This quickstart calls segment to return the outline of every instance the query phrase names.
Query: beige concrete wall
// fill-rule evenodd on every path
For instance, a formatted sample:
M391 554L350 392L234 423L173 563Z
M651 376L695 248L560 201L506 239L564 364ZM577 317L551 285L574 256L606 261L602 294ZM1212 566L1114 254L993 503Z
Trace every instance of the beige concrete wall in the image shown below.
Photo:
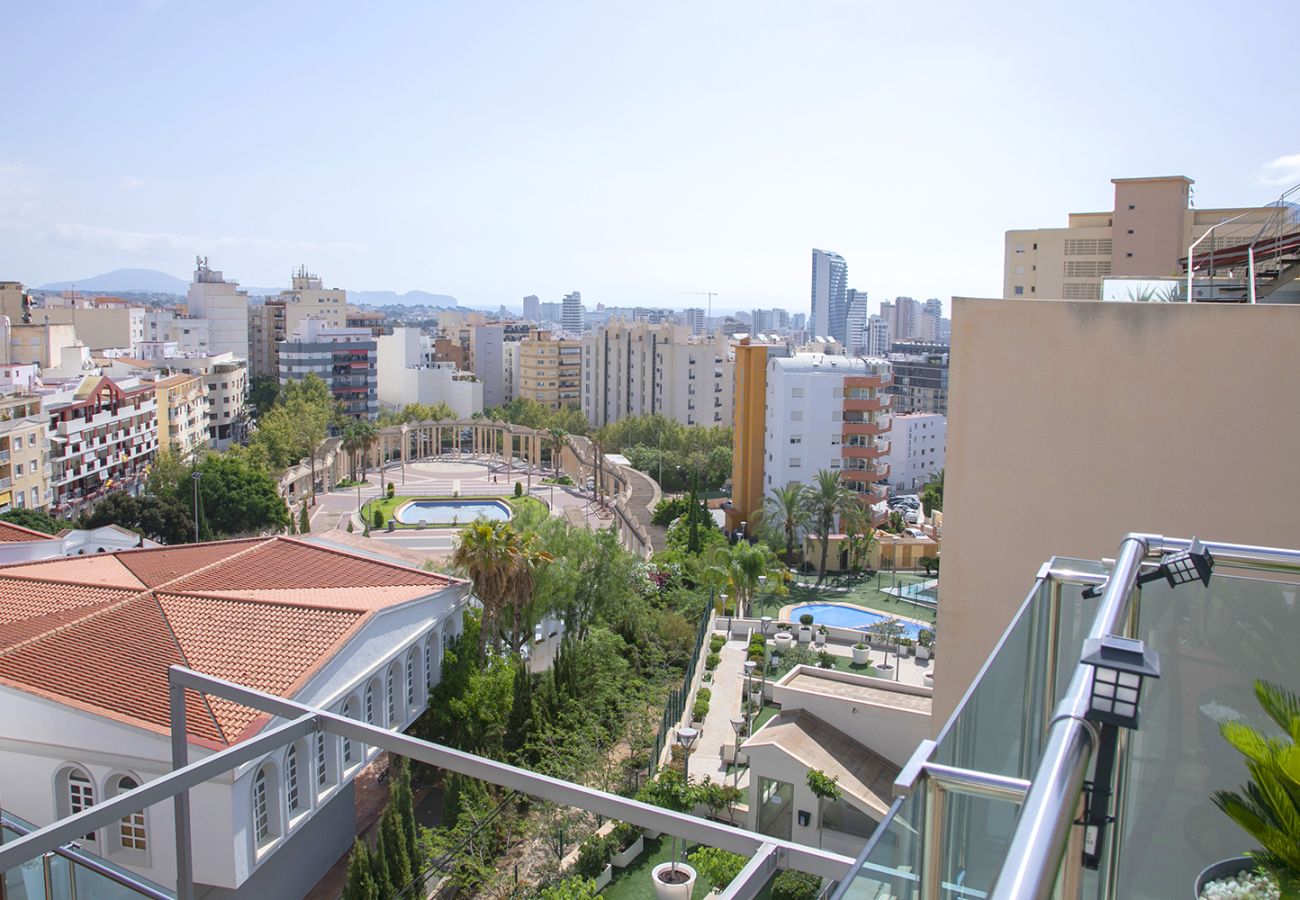
M1300 548L1300 482L1293 470L1300 439L1300 368L1294 364L1300 341L1300 309L1295 306L955 300L943 551L938 629L945 653L936 673L935 728L943 724L1029 590L1039 566L1052 556L1112 557L1123 535L1133 531Z

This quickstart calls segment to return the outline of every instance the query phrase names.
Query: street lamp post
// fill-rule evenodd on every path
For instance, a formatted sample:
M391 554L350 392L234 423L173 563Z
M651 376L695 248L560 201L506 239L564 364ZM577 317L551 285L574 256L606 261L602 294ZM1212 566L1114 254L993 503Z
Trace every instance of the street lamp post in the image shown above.
M735 751L733 759L734 777L734 786L738 788L738 784L740 764L740 749L742 739L745 735L747 723L747 718L742 716L730 719L731 724L736 735L736 740Z
M201 472L196 471L192 473L194 513L194 523L195 541L197 544L200 540L199 496L199 484L202 476Z
M677 733L677 741L684 751L683 756L684 780L689 784L689 756L693 747L698 740L700 735L700 731L692 727L687 726L679 729Z

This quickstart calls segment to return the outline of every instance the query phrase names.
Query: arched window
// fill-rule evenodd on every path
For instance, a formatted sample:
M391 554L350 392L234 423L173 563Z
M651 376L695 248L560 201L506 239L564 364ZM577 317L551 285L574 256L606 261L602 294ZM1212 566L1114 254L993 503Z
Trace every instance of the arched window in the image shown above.
M416 673L418 665L418 650L414 647L408 652L406 668L406 701L408 711L414 709L417 703L416 684Z
M374 696L374 683L372 680L366 687L364 697L364 704L365 722L369 724L376 724L375 719Z
M291 818L302 809L302 797L299 784L299 756L297 744L291 744L286 752L285 769L287 809Z
M87 771L77 766L67 766L59 772L56 782L56 805L61 819L81 812L93 806L96 801L95 785ZM96 841L96 833L92 831L82 837L87 841Z
M262 846L279 835L279 820L278 797L274 783L274 768L268 763L258 769L253 781L252 804L252 813L255 839L258 846Z
M318 732L315 741L315 750L316 780L318 789L322 790L328 786L329 778L325 736L324 732Z
M399 685L402 679L401 667L399 663L393 663L388 670L386 688L386 709L387 717L386 721L389 728L398 728L402 722L399 714L398 697Z
M351 767L354 761L353 741L345 737L342 742L342 757L344 770ZM342 715L349 718L356 718L356 708L353 700L350 696L344 703L342 710Z
M147 850L145 815L144 810L125 815L119 822L114 842L116 849L124 851L143 852ZM107 790L109 796L115 796L139 788L139 782L131 775L118 775L110 780Z
M426 690L431 690L434 684L433 653L434 644L432 633L426 637L424 644L424 670Z

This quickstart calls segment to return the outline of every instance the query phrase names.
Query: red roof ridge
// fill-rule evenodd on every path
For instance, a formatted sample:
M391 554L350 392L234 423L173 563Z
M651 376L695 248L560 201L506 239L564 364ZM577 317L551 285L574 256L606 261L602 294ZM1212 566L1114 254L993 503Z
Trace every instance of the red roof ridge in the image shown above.
M81 588L96 588L108 590L128 591L138 594L149 589L142 581L141 586L115 585L98 584L69 578L55 578L39 575L31 575L12 573L10 569L34 565L54 563L64 560L82 559L88 557L56 557L47 559L31 561L0 567L0 579L9 578L27 582L42 582L50 584ZM128 574L140 579L128 570ZM102 557L97 556L92 558L98 559Z
M182 661L186 668L194 669L171 623L168 614L161 604L156 591L149 591L148 596L157 607L159 615L167 630L176 648L178 656ZM196 692L201 703L210 718L217 733L221 735L228 745L232 743L229 736L221 725L210 703L207 692ZM187 722L186 732L190 730Z
M277 541L325 552L371 564L414 574L436 581L441 581L445 587L460 583L468 583L466 580L436 572L427 571L416 567L365 555L333 546L325 546L293 537L276 535L271 540Z
M166 581L161 582L150 589L154 591L162 591L172 584L195 576L212 568L252 553L274 541L274 537L262 539L251 539L251 545L244 549L223 557ZM197 547L217 543L232 543L236 541L224 541L220 542L201 542L196 544L174 545L173 549L177 547ZM247 537L239 540L250 541Z
M330 613L349 613L366 614L374 611L370 608L359 606L335 606L324 604L305 602L297 602L271 597L250 597L227 594L218 591L157 588L153 592L168 596L191 599L217 601L227 603L241 603L311 610Z

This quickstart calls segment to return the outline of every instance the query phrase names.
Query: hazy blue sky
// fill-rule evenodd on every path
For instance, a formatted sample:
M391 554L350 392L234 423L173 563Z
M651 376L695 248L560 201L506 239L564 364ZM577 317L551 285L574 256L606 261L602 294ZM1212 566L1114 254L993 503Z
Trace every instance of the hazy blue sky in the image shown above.
M691 305L683 291L718 290L717 307L781 306L807 311L810 247L836 250L848 259L851 285L879 298L999 294L1004 229L1063 224L1067 211L1109 208L1112 176L1188 174L1199 206L1263 204L1300 178L1300 126L1293 112L1294 85L1268 48L1300 18L1293 2L1092 2L1088 4L776 0L772 2L285 3L101 2L9 2L0 9L5 48L0 93L0 276L36 284L129 266L157 268L188 278L196 252L247 285L281 285L300 261L345 288L446 291L471 304L515 303L528 292L550 300L577 288L590 303Z

